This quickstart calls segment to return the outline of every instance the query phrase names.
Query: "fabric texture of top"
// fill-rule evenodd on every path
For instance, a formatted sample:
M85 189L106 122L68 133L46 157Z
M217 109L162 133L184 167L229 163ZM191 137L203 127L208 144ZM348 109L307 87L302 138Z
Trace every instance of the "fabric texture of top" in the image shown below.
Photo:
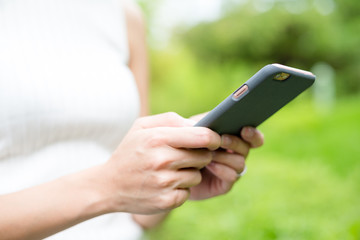
M132 74L127 65L129 54L125 18L120 0L0 0L0 194L6 194L52 180L64 175L76 172L107 161L139 113L139 102L137 88ZM54 235L48 239L139 239L142 234L140 227L132 220L130 215L125 213L114 213L95 218Z

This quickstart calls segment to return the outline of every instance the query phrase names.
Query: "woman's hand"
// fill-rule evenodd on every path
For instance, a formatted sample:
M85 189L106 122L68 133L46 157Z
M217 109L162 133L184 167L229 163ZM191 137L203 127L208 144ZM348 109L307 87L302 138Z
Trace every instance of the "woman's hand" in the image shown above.
M264 138L262 133L256 129L249 127L244 127L241 132L241 138L235 136L227 135L221 136L221 150L214 151L212 162L202 169L202 180L200 184L191 188L190 191L191 192L190 199L197 200L205 199L226 193L231 189L233 185L239 178L239 174L243 172L245 167L245 160L248 155L250 148L255 148L260 146L263 144Z
M202 178L200 170L210 163L213 157L212 151L218 149L221 144L221 136L206 128L198 127L194 128L189 121L173 113L164 114L141 118L135 123L116 150L108 162L104 166L107 170L108 183L103 190L108 197L111 211L118 211L142 214L153 214L163 212L177 207L184 203L189 197L189 189L199 184ZM223 165L233 166L226 158L221 157L219 153L215 160ZM222 179L222 175L216 171L214 167L208 167L208 171L214 171L214 177ZM229 148L235 151L240 151L239 147L232 144ZM235 169L242 170L236 161Z

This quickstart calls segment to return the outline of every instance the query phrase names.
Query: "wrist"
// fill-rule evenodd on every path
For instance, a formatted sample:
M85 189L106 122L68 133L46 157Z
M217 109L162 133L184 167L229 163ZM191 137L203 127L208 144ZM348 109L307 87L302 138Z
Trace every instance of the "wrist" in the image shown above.
M79 202L78 211L79 218L88 219L114 211L111 203L110 192L107 186L109 185L107 181L107 177L105 169L103 165L98 165L100 166L93 167L77 173L64 178L65 183L64 186L70 186L71 190L78 198L75 203Z

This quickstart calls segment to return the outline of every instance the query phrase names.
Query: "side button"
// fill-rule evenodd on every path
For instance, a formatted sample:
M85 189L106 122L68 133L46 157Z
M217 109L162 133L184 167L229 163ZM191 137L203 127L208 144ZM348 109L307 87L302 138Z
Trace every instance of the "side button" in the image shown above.
M235 91L233 95L233 99L236 100L240 99L240 97L246 93L248 89L248 86L246 85L241 86L238 90Z

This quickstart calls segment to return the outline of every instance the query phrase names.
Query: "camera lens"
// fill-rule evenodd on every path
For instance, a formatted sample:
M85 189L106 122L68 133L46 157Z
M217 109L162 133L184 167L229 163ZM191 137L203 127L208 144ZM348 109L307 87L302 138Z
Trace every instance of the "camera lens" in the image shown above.
M289 78L290 76L290 74L282 72L277 74L276 74L273 79L279 81L283 81Z

